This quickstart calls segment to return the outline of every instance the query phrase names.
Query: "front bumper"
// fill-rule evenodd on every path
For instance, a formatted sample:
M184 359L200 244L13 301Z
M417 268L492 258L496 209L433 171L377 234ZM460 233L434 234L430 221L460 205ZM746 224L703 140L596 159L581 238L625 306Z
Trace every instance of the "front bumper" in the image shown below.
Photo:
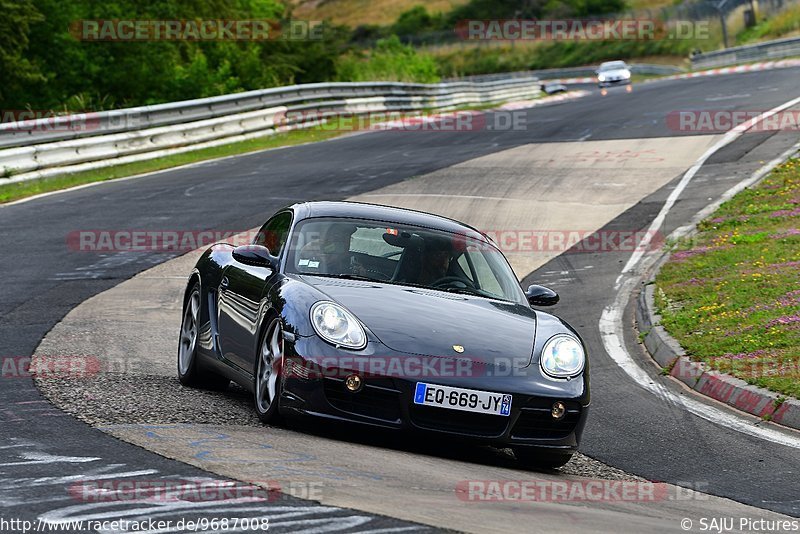
M281 409L284 414L320 417L338 421L345 421L410 432L432 433L467 441L505 447L512 446L538 447L566 453L577 449L588 413L589 403L589 387L583 376L567 381L554 381L542 377L537 366L532 366L513 376L491 376L491 371L476 373L482 376L414 376L362 374L363 386L357 393L348 391L343 380L353 369L326 366L307 378L297 369L314 369L318 361L330 362L331 354L338 350L312 338L306 338L285 346L286 359ZM413 400L416 383L421 382L512 394L512 403L510 416L485 414L414 404ZM555 401L565 402L568 410L562 419L556 420L549 414ZM299 353L324 355L322 359L304 356Z
M619 86L623 85L627 85L631 83L631 78L619 78L621 79L607 80L600 82L598 80L598 86L602 88L605 87Z

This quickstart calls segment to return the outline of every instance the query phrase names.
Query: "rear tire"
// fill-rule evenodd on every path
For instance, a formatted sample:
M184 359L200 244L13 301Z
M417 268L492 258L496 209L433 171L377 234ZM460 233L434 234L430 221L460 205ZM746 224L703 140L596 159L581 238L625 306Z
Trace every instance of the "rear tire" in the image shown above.
M258 418L262 423L273 424L280 422L280 401L282 386L282 374L284 341L282 331L281 321L278 316L267 320L267 325L259 345L255 373L254 404Z
M217 390L223 390L229 385L230 381L224 377L199 369L197 354L197 344L199 329L200 299L200 288L199 283L195 282L184 305L179 341L177 366L178 370L178 379L182 385L190 387Z
M533 448L521 448L514 448L514 453L518 461L526 468L541 469L547 469L551 470L559 468L565 465L572 457L574 453L555 453Z

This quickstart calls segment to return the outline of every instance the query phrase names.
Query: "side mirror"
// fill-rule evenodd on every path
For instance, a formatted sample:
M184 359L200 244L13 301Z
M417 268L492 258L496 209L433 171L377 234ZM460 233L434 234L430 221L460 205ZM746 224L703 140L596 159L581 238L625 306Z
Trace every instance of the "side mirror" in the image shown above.
M237 247L232 251L232 255L235 260L246 265L275 269L278 264L278 259L270 254L269 248L259 245L242 245Z
M559 301L559 295L554 291L546 287L539 285L530 285L527 290L526 294L528 301L531 306L551 306L557 304Z

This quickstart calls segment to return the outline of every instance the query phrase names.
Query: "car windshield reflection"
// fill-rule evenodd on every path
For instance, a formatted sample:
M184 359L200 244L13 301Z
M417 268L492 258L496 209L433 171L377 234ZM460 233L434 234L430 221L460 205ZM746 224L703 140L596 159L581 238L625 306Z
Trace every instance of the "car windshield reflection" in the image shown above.
M527 303L512 269L498 250L477 235L456 234L425 228L380 221L338 218L318 218L302 221L294 231L286 269L290 273L369 281L414 286L461 294L504 300L522 304Z

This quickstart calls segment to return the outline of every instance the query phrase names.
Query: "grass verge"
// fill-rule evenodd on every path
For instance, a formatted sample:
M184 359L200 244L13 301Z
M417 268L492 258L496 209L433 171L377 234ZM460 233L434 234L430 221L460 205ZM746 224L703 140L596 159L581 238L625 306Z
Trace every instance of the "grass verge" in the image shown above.
M793 6L780 13L770 18L765 19L761 21L756 25L740 32L736 35L736 45L740 45L765 40L784 38L795 36L800 32L800 6Z
M662 324L680 343L693 360L706 362L713 368L782 394L800 398L800 159L792 159L776 169L756 187L745 190L721 206L718 211L700 224L696 236L677 244L675 251L656 277L656 305L662 316Z

